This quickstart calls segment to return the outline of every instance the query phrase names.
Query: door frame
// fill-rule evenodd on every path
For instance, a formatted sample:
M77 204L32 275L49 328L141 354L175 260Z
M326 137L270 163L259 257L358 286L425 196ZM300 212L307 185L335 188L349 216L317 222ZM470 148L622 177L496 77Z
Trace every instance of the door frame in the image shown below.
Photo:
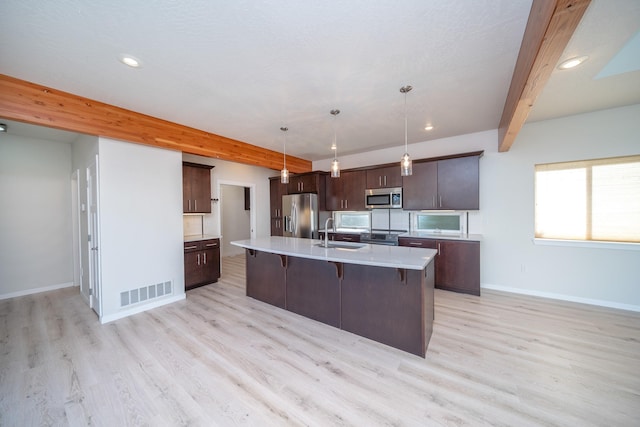
M83 273L82 264L83 260L82 249L81 202L81 192L80 169L73 170L71 178L72 210L72 245L73 263L74 285L79 287L80 293L87 304L90 303L89 298L88 287L83 286Z
M88 233L90 237L87 254L88 258L89 272L90 306L100 317L102 316L101 291L100 247L99 206L99 158L96 154L95 161L90 163L86 168L87 188L87 205L86 209L88 228ZM93 179L91 178L92 174L91 168L95 170ZM94 213L91 209L95 209Z
M255 191L256 187L255 183L242 182L236 181L218 179L217 182L217 189L218 199L220 196L222 191L221 186L226 185L250 188L250 236L252 239L256 237L256 227L257 223L256 210L256 198ZM216 214L218 219L218 234L222 236L222 216L221 203L216 203Z

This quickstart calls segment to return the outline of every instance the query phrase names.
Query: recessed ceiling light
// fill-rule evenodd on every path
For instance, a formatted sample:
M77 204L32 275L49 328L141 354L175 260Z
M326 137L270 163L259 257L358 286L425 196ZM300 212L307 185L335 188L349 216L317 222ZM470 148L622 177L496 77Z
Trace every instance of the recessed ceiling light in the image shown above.
M8 126L6 124L2 123L0 123L0 132L7 132L8 128Z
M427 124L424 129L427 131L433 130L434 128L434 126L430 124Z
M119 60L126 65L133 68L140 68L142 65L142 61L130 55L127 55L123 54L119 56Z
M573 68L581 64L587 60L589 56L579 56L581 57L576 57L568 59L559 64L557 68L561 70L564 70Z
M332 143L331 148L331 150L336 150L337 148L336 144L334 143Z

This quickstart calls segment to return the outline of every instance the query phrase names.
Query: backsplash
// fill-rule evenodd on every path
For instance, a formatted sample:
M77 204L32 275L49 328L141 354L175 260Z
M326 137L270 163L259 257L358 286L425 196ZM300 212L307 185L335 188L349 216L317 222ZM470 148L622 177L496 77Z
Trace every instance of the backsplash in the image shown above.
M183 215L183 235L187 236L204 234L203 231L203 215Z
M409 226L410 222L409 217L409 211L404 211L400 209L373 209L371 219L372 225L372 229L381 229L404 230L409 231Z

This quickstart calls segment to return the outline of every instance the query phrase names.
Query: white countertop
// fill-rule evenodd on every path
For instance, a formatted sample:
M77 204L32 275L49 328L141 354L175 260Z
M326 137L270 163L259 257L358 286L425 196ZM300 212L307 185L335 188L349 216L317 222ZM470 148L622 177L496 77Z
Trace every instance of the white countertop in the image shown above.
M447 240L470 241L478 241L478 242L482 240L482 235L478 234L466 234L444 233L437 233L415 232L409 232L398 235L401 238L405 237L410 238L417 238L434 239Z
M286 255L304 258L355 264L418 270L424 269L433 259L437 252L433 249L379 245L372 245L361 243L335 242L331 241L329 243L352 248L325 248L317 246L321 240L272 236L231 242L232 245L277 254Z
M205 240L221 238L221 236L219 235L199 234L195 235L189 235L183 236L184 238L184 243L191 242Z

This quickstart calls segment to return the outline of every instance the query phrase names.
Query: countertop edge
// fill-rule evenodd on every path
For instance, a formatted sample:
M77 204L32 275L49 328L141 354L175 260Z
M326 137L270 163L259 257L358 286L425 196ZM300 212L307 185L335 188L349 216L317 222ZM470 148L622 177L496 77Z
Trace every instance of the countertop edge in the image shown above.
M372 266L418 270L423 270L434 258L437 253L434 249L417 248L396 246L372 245L361 243L363 251L343 252L339 249L323 248L316 246L320 241L312 239L286 238L279 237L235 241L230 242L235 246L276 254L319 260Z

